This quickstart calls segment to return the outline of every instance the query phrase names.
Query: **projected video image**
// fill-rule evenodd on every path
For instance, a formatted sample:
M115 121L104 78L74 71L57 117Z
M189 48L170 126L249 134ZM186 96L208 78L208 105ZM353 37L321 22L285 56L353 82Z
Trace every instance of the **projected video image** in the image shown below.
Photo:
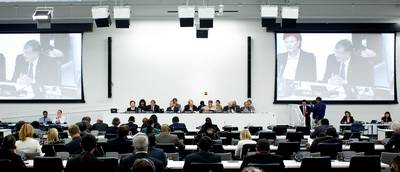
M321 96L326 100L390 100L395 100L394 89L394 83L395 73L394 69L395 33L389 33L365 34L351 33L276 33L276 60L277 66L276 70L277 74L276 83L276 101L284 101L308 99L313 99L317 96Z
M0 100L81 100L82 96L81 75L81 41L82 37L81 33L49 34L40 34L30 33L28 34L0 34Z

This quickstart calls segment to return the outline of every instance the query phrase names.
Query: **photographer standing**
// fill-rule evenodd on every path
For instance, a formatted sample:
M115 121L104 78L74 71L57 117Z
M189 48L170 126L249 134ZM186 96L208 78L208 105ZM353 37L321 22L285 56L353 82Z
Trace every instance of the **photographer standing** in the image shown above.
M323 101L322 103L322 98L320 97L316 97L315 103L313 104L311 108L313 113L312 118L313 116L314 126L314 127L318 125L319 121L324 118L325 115L326 105Z

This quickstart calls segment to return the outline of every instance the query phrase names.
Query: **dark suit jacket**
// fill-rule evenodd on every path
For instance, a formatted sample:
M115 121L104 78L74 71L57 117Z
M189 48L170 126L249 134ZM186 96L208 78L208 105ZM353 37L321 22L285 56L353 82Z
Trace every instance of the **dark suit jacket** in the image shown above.
M351 115L350 118L350 119L349 123L347 121L346 115L345 117L344 115L340 122L342 124L351 124L354 123L354 119Z
M217 125L213 124L209 125L211 124L203 124L201 127L201 128L198 133L200 134L201 133L206 133L207 129L209 128L213 128L215 133L221 130L219 128Z
M89 160L84 161L80 159L83 155L82 153L82 155L68 160L67 163L65 171L68 172L83 172L96 171L100 171L103 169L104 169L103 161L102 161L98 159L93 155L90 156Z
M38 60L36 67L36 71L34 71L36 83L40 85L60 85L61 83L61 76L60 67L57 63L57 62L43 54L41 54ZM12 79L14 82L19 78L20 74L24 74L27 75L28 73L29 63L25 62L25 57L22 55L18 55L16 59L16 63L14 73Z
M240 106L237 105L234 107L225 106L223 109L224 112L231 112L233 110L235 112L240 112Z
M146 106L142 107L138 106L137 109L138 109L137 112L142 113L146 112L147 111L147 107Z
M80 148L81 138L79 137L74 137L76 138L72 138L72 140L68 143L65 145L65 150L71 154L80 154L82 151L81 146Z
M125 125L129 125L128 126L130 130L132 135L136 135L134 134L138 133L138 125L132 122L130 122Z
M133 108L129 107L129 109L128 107L126 111L129 112L136 112L137 113L138 112L138 108L137 107Z
M373 85L374 78L373 73L372 67L368 64L366 60L361 58L362 57L353 56L350 60L348 64L347 79L349 85L362 86L369 86ZM327 82L329 78L333 75L339 75L340 67L340 62L337 61L335 55L334 56L333 54L328 56L326 68L323 80L325 82Z
M187 133L188 133L188 131L186 125L183 123L174 123L169 126L172 132L179 130L184 132Z
M0 81L5 81L6 79L6 70L5 59L4 55L0 53Z
M106 131L106 130L108 126L106 123L95 123L95 125L94 123L91 129L91 130Z
M118 127L112 126L110 128L109 126L106 130L106 134L117 134Z
M148 112L149 111L150 111L154 113L160 113L160 107L157 105L154 106L154 110L152 110L151 105L149 105L146 107Z
M312 143L309 149L310 152L317 152L317 145L320 143L338 143L342 145L342 141L337 138L335 138L330 136L327 136L323 137L315 138Z
M298 62L295 76L295 80L298 81L316 81L316 59L314 55L314 54L306 52L302 50L300 50L300 54ZM277 68L278 77L282 77L287 63L288 53L281 53L283 54L278 54L278 58L277 63L278 63Z
M16 169L16 171L18 171L26 168L26 167L23 161L22 160L21 156L18 155L14 153L9 151L5 151L1 150L0 153L0 159L7 159L11 161L14 169Z
M252 163L263 164L267 164L278 163L284 168L283 158L278 155L274 155L267 152L261 152L259 153L254 154L256 155L252 155L245 157L242 163L240 168L241 170L248 166L248 164Z
M321 125L317 127L313 130L315 131L310 134L310 138L322 137L325 136L326 132L327 129L331 127L328 125Z
M184 107L184 111L186 112L190 112L191 110L190 111L190 106L189 105L185 105ZM197 106L193 105L192 109L194 109L191 111L195 112L193 111L198 111L198 110Z
M178 113L179 112L179 108L177 107L173 107L175 108L168 107L167 109L167 113L168 112Z
M118 168L118 172L130 172L130 168L132 167L135 160L138 159L147 158L153 161L154 164L156 168L156 172L160 172L164 171L164 166L162 162L152 157L149 157L148 154L144 153L138 153L129 156L125 158L120 160L119 166Z
M200 152L193 153L188 155L185 160L184 164L183 171L191 171L190 166L192 162L207 163L216 163L221 162L221 157L209 152L203 151L198 151Z
M384 145L386 151L389 151L400 152L400 133L394 132L392 135L392 136L389 140L385 145L385 147Z
M161 149L153 147L149 147L148 152L148 156L156 159L163 163L163 164L165 168L168 164L168 161L165 155L165 152Z
M305 113L306 122L305 120L306 126L311 127L311 123L310 125L311 120L310 116L311 112L312 111L310 106L306 105L306 115ZM304 110L302 105L300 105L299 108L302 114L304 115Z
M107 146L106 151L109 152L117 152L122 154L125 153L132 153L133 151L132 141L130 141L126 138L122 138L116 137L118 138L114 138L107 141Z

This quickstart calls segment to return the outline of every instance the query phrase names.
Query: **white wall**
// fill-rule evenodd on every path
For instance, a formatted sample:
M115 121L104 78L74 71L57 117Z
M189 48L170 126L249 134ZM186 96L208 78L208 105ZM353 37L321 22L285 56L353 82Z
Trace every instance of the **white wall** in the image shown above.
M266 33L259 20L215 20L214 28L210 30L208 39L196 39L194 29L180 28L177 20L134 20L130 29L103 28L99 29L95 28L94 32L83 34L83 75L86 104L0 104L0 120L11 118L29 120L33 118L40 118L42 109L48 109L52 115L59 108L63 109L66 114L70 113L93 114L112 107L125 108L131 99L145 98L146 100L155 99L163 107L167 106L170 99L176 96L183 105L188 98L193 98L197 104L200 99L205 100L219 98L224 103L232 98L237 99L239 103L246 99L246 42L247 36L252 36L252 92L254 104L258 112L272 112L277 115L278 123L291 123L290 112L287 105L273 105L275 60L274 33ZM377 119L385 111L391 111L394 119L399 120L400 105L327 105L327 117L334 123L338 123L345 109L351 111L357 120L366 120ZM113 99L107 99L107 36L113 37ZM210 92L207 97L202 94L206 91ZM203 121L205 119L198 119L194 117L193 120Z

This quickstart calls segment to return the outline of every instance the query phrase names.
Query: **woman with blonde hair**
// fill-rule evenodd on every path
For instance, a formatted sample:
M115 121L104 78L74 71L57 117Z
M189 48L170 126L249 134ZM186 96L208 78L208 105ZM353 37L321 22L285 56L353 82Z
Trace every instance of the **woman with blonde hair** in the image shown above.
M49 129L47 136L47 144L57 144L64 143L59 139L59 135L58 132L56 128L53 128Z
M244 158L242 157L241 157L243 146L247 144L256 144L256 142L252 140L251 135L251 134L248 129L244 129L240 131L240 141L238 143L237 147L235 151L235 157L237 157Z
M41 150L40 145L38 140L33 139L34 130L32 126L29 124L23 124L19 132L19 139L16 143L16 150L21 152L28 153L42 153Z

